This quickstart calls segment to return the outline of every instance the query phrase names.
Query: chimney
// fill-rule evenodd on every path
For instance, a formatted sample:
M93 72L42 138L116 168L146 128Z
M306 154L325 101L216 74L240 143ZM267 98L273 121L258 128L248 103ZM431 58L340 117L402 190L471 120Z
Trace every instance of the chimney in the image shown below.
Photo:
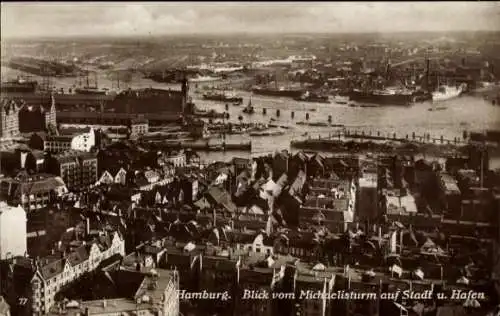
M90 219L88 217L84 220L86 220L85 229L85 235L88 236L90 235Z
M26 161L28 153L26 152L21 152L20 155L20 167L21 169L25 169Z

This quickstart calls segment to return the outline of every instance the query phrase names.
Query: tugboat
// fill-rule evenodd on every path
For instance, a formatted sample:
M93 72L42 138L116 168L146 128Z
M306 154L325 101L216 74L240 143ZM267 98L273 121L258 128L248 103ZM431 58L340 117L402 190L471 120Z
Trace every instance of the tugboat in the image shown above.
M249 102L247 106L243 109L243 113L249 114L253 114L255 111L253 105L252 107L251 99L249 99Z

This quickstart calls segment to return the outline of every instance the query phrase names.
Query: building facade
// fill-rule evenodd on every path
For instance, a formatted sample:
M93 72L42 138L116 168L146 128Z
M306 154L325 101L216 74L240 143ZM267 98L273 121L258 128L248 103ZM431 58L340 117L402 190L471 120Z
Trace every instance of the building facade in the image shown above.
M45 151L55 153L61 152L69 150L75 150L79 151L90 152L92 148L96 147L96 138L94 130L91 128L88 132L71 135L67 135L47 136L43 142Z
M20 106L17 101L12 100L4 99L1 104L0 113L0 138L10 138L19 136L19 114Z
M49 127L55 128L57 126L56 119L56 111L55 100L53 96L52 96L49 103L41 104L24 104L19 113L19 128L20 132L24 133L37 132L44 131L49 129Z
M32 295L31 300L33 311L35 315L47 314L55 303L55 296L63 287L77 279L85 273L93 270L97 268L101 262L116 254L125 255L125 244L124 239L116 232L110 233L108 241L105 241L106 236L100 236L96 241L89 244L83 244L62 258L58 260L50 262L35 262L35 272L31 282Z
M105 170L101 175L98 181L98 184L104 184L109 185L114 183L117 184L126 185L127 177L127 172L124 168L120 168L117 170Z
M26 213L20 205L16 207L8 205L4 202L0 202L0 260L2 260L17 256L25 256L27 249L27 218Z
M147 119L138 118L136 119L131 119L130 124L130 132L132 137L135 137L143 135L148 133L149 129L149 123Z
M182 150L178 151L173 151L169 153L167 153L165 157L165 161L168 163L172 163L176 168L179 167L185 167L186 165L186 156L185 151Z
M29 175L25 172L20 172L16 177L0 178L0 196L3 201L7 201L14 204L19 204L28 212L32 210L40 209L46 207L58 197L68 192L68 190L63 180L59 177L48 174L39 174Z
M98 162L97 155L93 153L72 151L67 152L48 158L48 171L56 175L61 177L69 190L80 187L86 187L90 185L94 185L98 179Z

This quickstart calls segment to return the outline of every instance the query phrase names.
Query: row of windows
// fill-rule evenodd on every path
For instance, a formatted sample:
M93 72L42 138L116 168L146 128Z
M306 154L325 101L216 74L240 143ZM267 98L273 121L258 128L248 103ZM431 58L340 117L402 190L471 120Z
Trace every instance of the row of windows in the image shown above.
M122 248L120 243L120 245L115 245L106 251L97 255L93 261L88 260L74 267L72 271L66 271L62 274L57 275L56 277L51 280L47 280L46 286L46 292L47 293L43 293L43 289L40 291L35 291L35 300L39 293L43 295L44 294L45 299L45 311L49 310L54 303L54 296L61 288L77 278L86 271L90 269L94 269L101 261L101 259L104 260L113 254L121 252ZM34 289L39 289L39 285L35 283L34 285Z
M71 147L71 143L67 142L44 142L44 147L49 150L52 149L67 149Z

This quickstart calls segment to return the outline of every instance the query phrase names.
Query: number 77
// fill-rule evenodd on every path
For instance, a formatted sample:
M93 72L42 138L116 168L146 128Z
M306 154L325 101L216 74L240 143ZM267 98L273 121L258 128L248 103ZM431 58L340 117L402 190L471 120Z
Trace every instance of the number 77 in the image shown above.
M22 298L18 298L18 302L20 306L21 305L24 306L28 301L28 299L24 297L20 297Z

